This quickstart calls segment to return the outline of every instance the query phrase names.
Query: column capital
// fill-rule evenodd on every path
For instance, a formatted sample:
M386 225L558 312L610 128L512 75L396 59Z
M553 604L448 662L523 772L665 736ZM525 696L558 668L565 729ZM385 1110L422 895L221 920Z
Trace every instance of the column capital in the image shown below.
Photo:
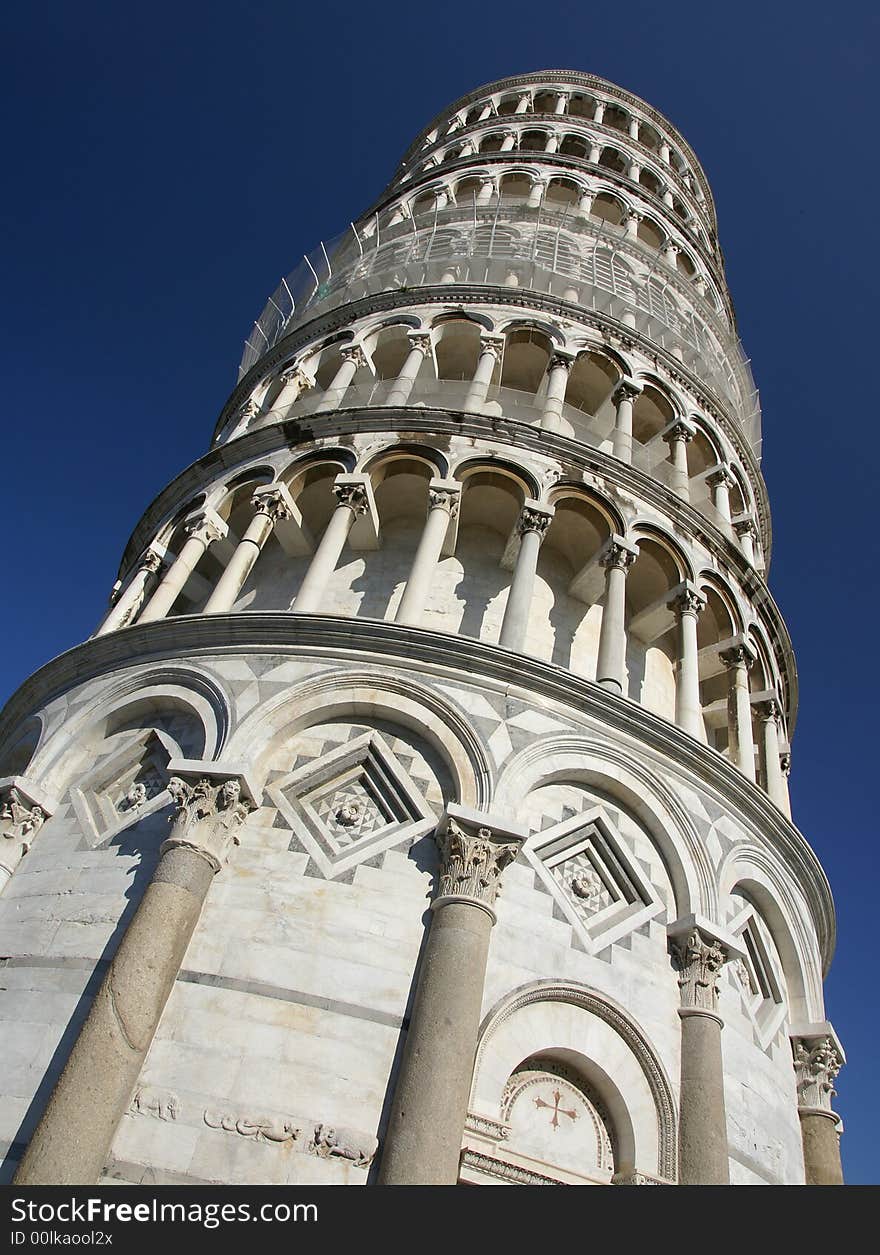
M280 375L281 382L285 385L296 384L302 387L312 387L314 384L314 379L305 372L299 365L288 367Z
M173 848L182 847L194 850L209 862L216 874L227 861L232 847L240 843L238 831L247 815L256 808L258 796L244 768L208 761L173 759L168 763L169 779L167 788L175 808L171 834L161 846L162 854Z
M643 385L628 377L622 377L618 382L612 393L612 400L615 404L619 404L623 400L635 400L643 391Z
M790 749L785 749L780 754L780 770L783 776L787 778L790 775L792 762L792 757Z
M563 368L566 372L570 371L574 363L575 358L574 354L560 350L556 350L551 353L547 367L548 372L556 368Z
M251 501L256 513L266 515L273 523L291 517L295 511L295 507L289 492L283 484L270 484L257 487L252 496Z
M430 333L424 332L411 332L406 335L411 349L419 351L425 356L430 354L432 347L432 341Z
M11 777L0 780L0 868L11 876L30 848L35 836L51 812L42 804L45 800L41 790L33 788L24 778ZM40 801L32 797L33 792L38 794Z
M759 718L764 722L779 722L782 714L782 707L777 695L773 694L764 694L759 696L759 700L753 702L758 713Z
M358 368L366 367L368 364L366 356L363 349L360 345L350 345L340 349L340 357L346 362L352 363Z
M600 551L599 562L604 568L618 568L626 572L638 557L638 549L623 538L613 533Z
M737 482L730 467L727 464L723 463L712 469L706 477L708 483L710 487L714 487L722 485L731 488L735 487Z
M479 356L491 354L498 362L503 352L505 342L503 337L487 335L481 335L479 340L480 348Z
M663 439L671 443L673 440L679 440L685 443L690 443L696 435L697 429L695 425L689 421L683 418L679 418L668 426L662 434Z
M435 837L441 856L438 891L432 904L434 910L450 902L465 902L487 911L495 919L493 907L500 890L500 876L504 869L516 859L528 834L526 829L487 814L450 804L441 820Z
M228 526L213 509L206 509L189 516L184 523L184 529L188 537L199 539L206 547L218 540L222 539L228 534Z
M689 915L667 926L667 932L674 961L677 969L681 1001L680 1014L701 1013L717 1016L718 1004L718 978L723 965L729 960L742 957L742 953L733 940L708 921L696 915Z
M253 397L248 397L240 406L238 410L238 418L239 422L247 422L256 417L259 412L260 407Z
M147 549L142 556L138 565L139 569L143 570L151 574L158 574L164 565L164 559L159 553L152 549Z
M349 507L355 515L359 516L367 513L369 508L369 498L366 486L362 481L339 475L332 485L332 490L339 504Z
M830 1023L824 1022L819 1024L791 1025L790 1033L796 1082L799 1112L825 1114L837 1119L830 1106L835 1093L834 1082L846 1060L842 1046Z
M729 670L738 667L744 667L748 670L753 666L757 659L757 654L753 647L746 641L735 639L728 647L719 651L719 658Z
M555 514L553 507L545 507L531 501L525 501L516 525L516 531L521 536L529 532L537 532L543 539Z
M450 518L455 518L458 513L461 497L461 485L455 482L446 480L431 480L428 488L429 510L438 509L443 509L449 514Z
M668 604L681 616L690 615L697 617L706 606L706 597L689 581L683 581L673 592Z
M757 527L754 520L750 517L742 517L733 521L733 528L738 537L749 536L757 540Z

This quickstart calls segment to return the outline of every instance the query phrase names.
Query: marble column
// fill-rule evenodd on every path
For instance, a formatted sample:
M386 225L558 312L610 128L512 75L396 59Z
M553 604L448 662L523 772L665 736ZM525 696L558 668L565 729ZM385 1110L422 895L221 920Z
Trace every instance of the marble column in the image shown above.
M719 656L728 673L728 725L730 756L742 772L752 781L756 779L755 756L748 672L756 659L755 651L744 642L740 642L720 652Z
M786 746L781 749L779 759L780 767L782 795L781 806L787 818L791 819L791 807L790 800L789 779L791 768L791 750Z
M756 525L752 519L747 518L737 520L733 525L743 554L750 565L755 566L755 552L754 543L757 533Z
M572 358L567 354L556 353L549 360L547 370L547 384L543 404L543 411L540 425L542 429L557 433L561 428L563 408L569 375L572 365Z
M283 485L274 484L258 487L252 498L254 515L204 608L203 613L222 613L230 610L238 597L264 546L271 535L277 522L290 517L295 508L288 491Z
M792 1028L791 1037L804 1158L805 1184L823 1186L844 1184L839 1142L839 1118L830 1106L835 1095L834 1082L845 1060L843 1050L830 1025L826 1023Z
M51 812L42 790L35 788L25 777L6 777L0 781L0 893L2 893L11 878L30 849L34 839Z
M379 1183L386 1185L455 1185L458 1179L459 1162L478 1037L490 935L496 919L494 907L502 871L516 859L527 831L462 807L449 806L437 832L441 861L430 929L421 961L416 993L383 1148Z
M706 738L703 720L699 683L697 630L697 618L706 604L705 598L692 586L684 586L671 602L678 619L678 653L676 683L676 703L675 720L678 727L705 743Z
M781 717L781 707L779 702L774 696L758 703L758 711L762 727L762 760L765 788L770 798L784 813L788 813L788 794L780 763L780 741L779 728Z
M283 386L275 400L270 412L279 419L286 418L294 405L304 393L314 386L314 380L298 367L286 370L281 377Z
M503 136L501 147L499 151L503 152L512 151L515 147L517 139L517 133L513 131L509 131Z
M632 116L629 120L629 134L631 138L637 141L639 140L640 120Z
M621 539L612 536L600 560L605 570L605 591L597 659L596 679L598 683L616 693L623 694L625 690L626 639L625 620L625 601L626 579L629 568L638 556L638 550Z
M622 378L611 396L616 406L615 426L613 434L612 452L613 456L627 463L632 463L633 439L633 409L635 401L643 390L643 386L628 378Z
M312 559L292 608L295 613L312 613L319 610L330 578L334 572L353 524L359 516L367 512L369 505L366 485L344 482L333 484L333 491L338 503L329 521Z
M569 94L561 92L557 96L554 111L556 115L563 115L566 111L569 99Z
M190 576L209 545L226 536L228 529L227 524L211 510L194 515L186 521L185 528L188 538L141 614L138 622L143 623L150 622L163 618L169 613Z
M536 208L540 206L546 187L546 183L541 180L533 180L527 201L527 207Z
M477 203L483 205L489 203L492 199L495 192L495 183L493 178L489 177L483 177L480 181L480 188L477 197Z
M526 503L517 522L517 530L520 537L520 544L499 637L499 645L511 650L522 651L525 645L540 548L553 517L553 510L539 506L535 503Z
M525 92L520 95L515 111L517 115L522 114L527 112L531 103L531 93Z
M713 503L724 524L731 526L730 490L736 486L736 480L729 468L724 465L720 465L707 477L707 481L713 492Z
M681 1048L679 1138L679 1183L685 1185L729 1185L729 1167L721 1038L723 1022L718 1013L718 976L728 958L738 957L738 952L721 941L716 930L690 917L669 926L672 954L677 969L680 994Z
M687 446L693 439L696 433L696 427L686 420L681 419L673 423L662 435L670 447L670 461L672 465L671 486L674 492L684 500L689 502L689 474L687 458Z
M480 410L485 402L496 364L501 358L504 346L504 338L482 336L480 340L480 351L474 375L464 401L464 410Z
M142 557L137 570L127 586L121 589L117 598L95 635L100 636L124 627L135 618L163 565L162 557L153 550L148 550Z
M350 385L358 369L367 366L367 360L362 348L358 346L350 346L340 350L341 363L334 377L317 407L315 412L322 412L339 408Z
M223 867L233 846L239 843L239 828L254 804L241 772L226 770L218 763L171 760L168 790L176 811L170 836L162 845L159 862L137 908L126 929L16 1173L15 1182L21 1185L95 1185L105 1166L120 1119L126 1111L214 875Z
M593 121L598 124L604 123L604 114L606 106L605 102L600 100L596 100L594 106Z
M389 406L406 405L422 364L431 351L431 336L425 333L409 333L408 338L410 350L384 404Z
M449 481L433 480L429 486L429 505L427 517L404 592L395 616L395 622L417 626L421 621L427 596L450 526L457 518L461 494L461 485Z
M624 220L625 235L629 238L637 238L639 225L643 219L643 215L630 211Z

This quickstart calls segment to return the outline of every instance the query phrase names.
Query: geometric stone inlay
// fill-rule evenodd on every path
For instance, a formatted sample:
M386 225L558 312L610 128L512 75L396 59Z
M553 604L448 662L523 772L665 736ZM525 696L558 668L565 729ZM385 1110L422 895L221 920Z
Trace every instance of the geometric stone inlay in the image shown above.
M88 849L106 843L128 827L168 804L166 766L171 758L179 756L179 748L167 733L157 728L151 728L122 739L120 746L100 760L92 771L70 790L71 801Z
M594 953L640 927L663 911L664 905L634 859L630 858L619 835L605 814L597 807L590 811L572 816L536 834L527 842L524 853L585 944L589 953Z
M542 1068L536 1061L533 1066L517 1071L505 1086L502 1102L502 1120L509 1130L503 1149L536 1160L545 1172L552 1174L554 1168L563 1168L583 1174L598 1182L609 1183L614 1169L612 1145L604 1115L578 1083L563 1076L551 1065Z
M747 902L730 922L729 929L743 953L732 965L732 980L739 991L741 1008L751 1023L760 1048L766 1049L777 1035L786 1017L784 978L772 938L763 920L751 904ZM745 900L736 893L730 896L735 904Z
M369 731L270 784L265 790L294 835L290 849L305 848L323 876L330 880L392 846L413 841L433 831L438 819L419 789L379 732Z

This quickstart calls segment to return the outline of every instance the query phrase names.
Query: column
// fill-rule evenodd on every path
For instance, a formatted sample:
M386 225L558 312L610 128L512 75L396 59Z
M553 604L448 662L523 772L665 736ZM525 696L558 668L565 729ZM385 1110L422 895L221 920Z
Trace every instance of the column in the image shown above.
M269 485L257 489L252 498L254 515L250 523L205 606L203 614L228 612L238 597L266 542L271 535L277 522L290 517L294 508L287 489L282 485Z
M365 486L351 483L334 483L333 490L338 502L312 559L292 608L295 613L312 613L319 610L329 580L335 570L352 525L357 517L368 510L368 498Z
M753 566L755 565L755 554L754 543L757 533L753 519L739 519L734 524L734 530L740 543L740 547L746 560Z
M703 721L699 682L697 632L697 617L706 604L705 598L692 587L685 586L671 602L678 616L679 653L676 682L676 703L675 720L678 727L700 740L706 741Z
M549 360L547 370L547 384L543 407L543 411L540 425L542 429L558 433L561 427L561 418L569 375L573 359L568 355L556 353Z
M641 164L637 160L632 160L629 164L627 173L627 177L634 182L638 182L642 168Z
M624 221L625 233L628 238L637 238L639 223L642 221L643 215L633 212L629 212Z
M590 214L595 197L595 193L589 190L582 193L578 201L577 207L578 211L586 214Z
M315 412L321 412L339 407L350 384L358 369L367 365L367 361L361 346L350 346L340 351L342 362Z
M495 191L495 184L493 179L489 176L481 178L479 191L477 195L477 204L486 204L491 201Z
M138 621L142 623L151 622L165 617L172 608L184 586L209 545L224 537L228 530L227 524L211 511L197 514L186 521L185 528L188 538L143 611Z
M123 627L134 619L163 565L163 561L159 554L152 550L148 550L141 559L139 567L127 586L121 590L114 604L95 635L100 636Z
M517 138L517 133L514 131L510 131L504 134L501 146L499 151L504 152L513 150L516 144Z
M544 182L540 180L535 180L532 184L530 192L527 201L527 207L536 208L540 205L546 186Z
M605 591L597 658L596 679L599 684L622 695L625 690L626 635L625 626L625 593L627 572L639 553L637 549L618 538L612 537L600 561L605 570Z
M461 488L446 481L436 480L429 485L429 505L427 517L402 598L397 610L394 621L417 626L421 621L427 594L437 566L450 525L457 516L460 502Z
M517 115L526 113L528 111L531 100L531 93L527 92L523 92L519 97L515 111Z
M672 469L671 488L685 501L689 501L689 475L687 457L687 445L693 440L697 429L683 418L674 423L662 434L669 446Z
M594 164L598 163L601 153L602 144L596 142L592 142L590 148L588 158L589 162Z
M503 352L504 340L500 337L484 337L480 337L480 351L475 372L464 402L464 410L480 410L484 404L494 371L496 363L500 361Z
M662 192L662 199L665 205L670 207L674 207L674 195L670 186L665 186Z
M493 108L491 102L483 106L477 121L483 121L492 116Z
M628 378L622 378L613 394L612 398L616 406L615 428L613 433L612 456L631 464L633 444L632 427L634 401L643 390L643 386Z
M554 111L556 115L563 115L566 111L569 98L569 94L561 91L557 96Z
M791 819L791 808L790 799L789 780L792 758L790 749L786 747L781 750L779 759L780 765L781 783L782 795L781 802L782 808L787 818Z
M629 136L633 139L639 141L640 121L638 118L631 116L629 120Z
M804 1157L806 1185L844 1185L839 1143L839 1118L830 1106L835 1095L834 1082L845 1060L843 1050L828 1022L796 1029L793 1025L791 1036Z
M540 547L553 516L553 510L528 503L523 508L516 527L521 540L500 633L499 645L512 650L521 651L525 645Z
M126 929L16 1173L15 1182L22 1185L95 1184L104 1168L117 1127L125 1112L214 876L225 864L244 818L253 807L240 773L224 770L221 764L172 760L168 768L180 772L169 780L168 791L176 810L171 834L161 847L159 862L142 899Z
M728 671L728 724L730 755L739 768L750 780L755 781L755 751L753 735L748 671L757 659L754 652L746 643L740 643L720 652L719 656Z
M34 838L47 817L46 809L35 801L23 781L14 777L0 782L0 854L0 894L31 847Z
M718 976L723 965L733 954L708 927L697 926L693 917L670 926L671 949L677 970L681 1004L678 1011L681 1023L680 1113L679 1122L679 1182L683 1185L729 1185L729 1168L721 1039L723 1022L718 1014Z
M670 148L668 142L661 139L659 151L659 154L661 161L668 165L670 164Z
M765 788L770 798L783 812L787 813L788 798L780 762L779 722L781 714L780 703L774 698L759 702L758 709L762 724L762 752Z
M551 133L546 142L544 151L547 153L553 153L557 152L559 143L559 137L556 133Z
M408 338L410 350L385 402L389 406L406 404L423 362L431 350L431 338L429 334L421 333L409 333Z
M677 258L681 250L673 241L667 239L662 248L662 253L665 261L672 269L677 269Z
M736 486L736 480L729 468L724 465L720 465L707 477L707 481L713 492L713 502L723 522L731 525L730 489Z
M273 404L271 412L281 419L285 417L304 392L314 386L314 380L298 367L285 370L281 376L283 386Z
M429 932L419 970L417 989L382 1153L379 1183L385 1185L456 1185L459 1162L477 1043L491 929L496 919L494 905L502 872L517 856L527 832L464 807L449 806L436 836L441 861Z
M605 102L600 100L596 100L594 106L593 121L598 124L604 123L604 114L606 106Z

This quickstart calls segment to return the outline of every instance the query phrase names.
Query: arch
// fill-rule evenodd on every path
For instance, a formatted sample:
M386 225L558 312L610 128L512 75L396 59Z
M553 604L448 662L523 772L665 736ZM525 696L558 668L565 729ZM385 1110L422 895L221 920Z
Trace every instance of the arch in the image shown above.
M43 720L38 714L32 714L16 730L15 735L6 742L0 755L0 777L25 776L29 765L36 754L43 732Z
M393 675L375 669L368 671L328 671L295 685L245 718L230 740L228 754L246 756L260 779L263 764L285 736L336 716L357 717L378 717L410 728L427 739L442 757L455 784L458 803L487 810L493 791L494 775L492 767L466 713L445 696L413 679L411 675Z
M625 1174L638 1169L674 1182L677 1175L677 1120L673 1091L663 1065L637 1022L610 997L578 982L549 980L522 985L496 1003L483 1022L475 1060L470 1109L498 1118L502 1086L522 1060L524 1044L530 1037L535 1044L525 1057L561 1050L573 1052L607 1105L617 1134L619 1163L614 1166Z
M554 485L547 495L548 503L557 506L566 501L574 500L586 503L603 517L609 533L625 534L626 526L623 514L608 497L582 483L561 480Z
M422 462L439 478L446 478L449 474L449 461L447 455L429 445L410 442L389 443L376 451L369 450L365 451L363 458L356 466L356 472L368 474L378 483L386 465L403 458L416 460Z
M483 454L466 455L451 464L450 475L464 484L476 474L488 472L506 477L517 483L524 496L536 499L540 496L540 482L536 476L526 468L499 457Z

